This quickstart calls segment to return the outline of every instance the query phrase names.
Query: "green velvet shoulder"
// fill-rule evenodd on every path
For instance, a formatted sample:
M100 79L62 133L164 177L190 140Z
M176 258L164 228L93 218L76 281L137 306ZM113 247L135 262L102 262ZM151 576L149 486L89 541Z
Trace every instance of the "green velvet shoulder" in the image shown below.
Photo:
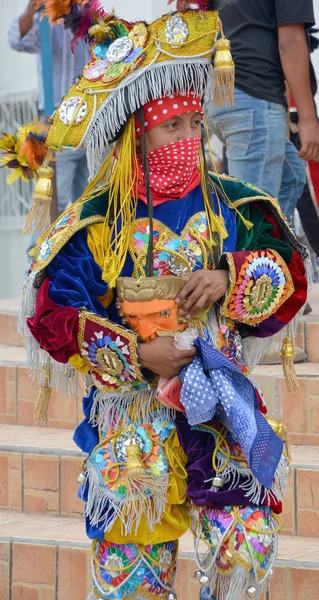
M274 201L269 195L258 188L246 182L227 175L222 175L214 173L209 173L209 175L213 185L217 187L218 192L221 192L222 200L229 201L237 207L237 203L243 204L243 203L261 199L261 200L270 199Z

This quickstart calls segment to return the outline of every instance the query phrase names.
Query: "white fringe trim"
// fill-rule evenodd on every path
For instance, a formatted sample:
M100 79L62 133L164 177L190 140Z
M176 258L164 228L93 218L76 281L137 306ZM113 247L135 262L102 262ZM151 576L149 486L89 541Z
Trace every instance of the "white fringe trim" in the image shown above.
M88 134L87 147L87 160L91 180L100 168L107 148L126 121L128 114L132 114L140 107L150 100L160 98L175 92L186 96L192 90L207 102L214 98L215 78L213 66L207 58L188 58L168 61L152 64L125 78L124 82L112 91L95 115L94 122Z
M264 488L260 482L258 481L249 468L243 468L233 462L229 462L225 470L218 475L224 481L224 486L227 485L227 490L231 490L240 487L245 493L245 497L249 498L252 503L257 505L265 503L265 500L282 500L284 491L288 485L288 470L289 462L283 454L276 471L272 488L270 489ZM227 458L223 456L218 456L217 461L217 465L218 469L222 468ZM221 489L213 486L210 491L216 492ZM246 477L246 481L239 483L242 477Z
M86 475L89 486L88 491L88 498L85 510L85 514L89 519L92 525L100 527L106 532L111 530L116 519L119 518L122 524L122 535L126 536L130 534L135 526L135 533L136 535L142 515L145 516L149 529L152 533L156 524L160 523L166 504L166 492L168 483L169 475L167 474L157 477L156 480L159 492L155 497L146 497L145 492L146 490L141 487L140 491L134 494L134 498L131 502L127 497L122 500L115 499L115 495L110 492L106 486L102 488L97 478L96 470L93 465L86 463Z
M39 275L39 271L33 271L28 277L24 285L18 313L18 334L25 335L26 341L26 366L32 380L37 380L42 385L48 385L51 389L55 389L63 395L68 396L69 392L72 396L77 397L78 391L78 376L76 371L69 363L65 364L56 361L45 351L41 348L39 344L32 335L27 325L26 320L35 316L36 299L39 288L35 284L35 277Z
M168 408L156 400L157 390L142 391L138 391L131 393L103 393L97 390L94 395L90 418L91 425L101 427L103 431L116 430L124 428L140 419L148 422L151 411L159 411L160 417L166 420L171 419L175 417L175 411Z

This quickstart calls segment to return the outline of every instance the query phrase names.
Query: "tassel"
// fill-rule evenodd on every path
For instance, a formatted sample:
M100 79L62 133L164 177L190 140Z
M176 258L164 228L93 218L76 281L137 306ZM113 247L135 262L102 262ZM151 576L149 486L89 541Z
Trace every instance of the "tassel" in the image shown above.
M215 82L214 105L223 107L226 102L226 106L230 106L234 104L235 67L230 50L230 41L223 37L215 42L215 50L216 50L214 62Z
M165 506L166 476L149 475L146 471L139 446L135 443L131 436L130 444L126 448L127 461L126 462L126 474L124 479L127 492L127 504L123 512L129 515L131 512L143 514L148 514L150 511L150 500L152 501L154 513L152 521L157 522L155 515L158 510L161 514L161 505Z
M34 414L34 421L39 421L46 422L47 418L49 404L52 390L49 386L50 370L48 366L44 366L42 370L42 375L44 383L41 384L37 401Z
M281 357L283 369L284 374L288 391L291 392L301 392L296 373L294 363L294 359L295 353L293 340L290 334L290 329L288 325L287 330L287 336L283 340L281 350Z
M33 202L26 221L23 232L24 234L37 233L40 235L50 226L50 209L53 191L52 180L55 171L47 165L39 168L39 178L36 184L33 195Z

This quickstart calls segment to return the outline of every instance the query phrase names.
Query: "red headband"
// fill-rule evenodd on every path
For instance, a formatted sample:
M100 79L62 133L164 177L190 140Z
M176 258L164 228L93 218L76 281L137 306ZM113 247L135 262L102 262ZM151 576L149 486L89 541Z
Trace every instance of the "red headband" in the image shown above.
M145 132L146 132L177 115L193 112L197 112L203 115L203 111L200 99L192 90L188 96L178 95L173 95L150 101L144 105L144 122ZM135 115L135 120L136 134L138 139L142 134L142 127Z

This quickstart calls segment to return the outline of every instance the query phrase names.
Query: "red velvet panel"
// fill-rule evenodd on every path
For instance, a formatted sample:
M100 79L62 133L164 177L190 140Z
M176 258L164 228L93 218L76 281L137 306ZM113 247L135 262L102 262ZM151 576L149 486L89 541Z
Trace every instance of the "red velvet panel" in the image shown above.
M38 292L36 302L36 313L34 317L27 319L28 326L32 334L39 344L45 350L57 361L63 363L67 363L69 358L73 355L79 352L77 337L79 326L79 312L76 308L59 306L51 300L49 294L50 282L48 278L45 278Z

